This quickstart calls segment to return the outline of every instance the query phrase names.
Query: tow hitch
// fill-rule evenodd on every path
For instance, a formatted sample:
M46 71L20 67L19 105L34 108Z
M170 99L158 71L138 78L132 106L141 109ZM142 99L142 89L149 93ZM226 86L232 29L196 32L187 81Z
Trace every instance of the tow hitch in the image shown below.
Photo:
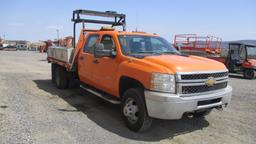
M223 111L223 109L222 105L218 106L217 105L216 109L222 111Z

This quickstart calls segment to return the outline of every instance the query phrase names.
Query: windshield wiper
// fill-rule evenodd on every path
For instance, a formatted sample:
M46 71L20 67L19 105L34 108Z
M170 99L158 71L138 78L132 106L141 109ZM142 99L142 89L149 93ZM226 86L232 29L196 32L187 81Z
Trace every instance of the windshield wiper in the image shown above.
M163 53L162 52L148 51L140 51L135 53L141 53L146 54L144 53L148 54L147 53L153 54L157 54L162 55Z
M177 52L173 51L166 51L161 53L165 54L179 54Z
M179 52L171 51L167 51L169 52L163 52L163 54L174 54L175 55L188 57L189 55L188 54L184 54Z
M173 51L160 51L162 52L158 51L141 51L134 53L134 54L138 53L136 54L141 54L139 53L144 54L149 54L160 55L169 54L182 55L180 53Z

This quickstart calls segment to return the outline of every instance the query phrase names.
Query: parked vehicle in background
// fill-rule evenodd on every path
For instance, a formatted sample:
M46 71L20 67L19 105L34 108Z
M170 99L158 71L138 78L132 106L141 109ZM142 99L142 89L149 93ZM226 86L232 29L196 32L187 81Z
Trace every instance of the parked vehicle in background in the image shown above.
M3 50L4 48L2 44L0 44L0 50Z
M41 53L46 52L48 51L49 47L59 47L72 48L73 46L73 38L72 36L68 36L62 39L58 39L53 41L52 40L42 41L44 44L39 47L39 50Z
M53 45L53 42L50 40L46 40L48 41L42 41L43 44L39 46L39 51L42 53L47 52L49 47Z
M3 44L1 43L0 44L0 50L4 49L3 48ZM0 37L0 42L1 42L1 38Z
M232 42L230 43L229 44L229 48L227 57L208 57L210 58L221 62L225 64L231 73L243 73L244 77L248 79L254 79L256 76L256 45L248 43L240 42Z
M8 51L17 51L17 50L16 46L9 45L5 47L4 46L3 50Z
M180 119L184 115L189 114L195 117L202 117L210 113L213 108L221 109L223 106L227 106L231 99L232 93L232 89L228 84L228 71L224 64L208 59L202 57L182 55L164 39L158 35L141 32L128 32L125 30L126 22L126 15L113 12L102 12L83 10L75 10L73 13L74 31L74 44L75 48L56 47L48 49L48 61L52 66L52 82L56 84L56 88L65 89L69 87L69 83L74 79L79 79L81 88L113 104L121 104L121 111L125 122L129 129L136 131L143 131L150 127L153 118L166 119ZM83 25L77 45L75 45L76 33L76 24L83 23L108 24L113 27L102 27L100 30L86 29ZM115 19L112 21L83 18L83 16L97 16L111 18ZM114 30L114 27L122 25L123 31Z

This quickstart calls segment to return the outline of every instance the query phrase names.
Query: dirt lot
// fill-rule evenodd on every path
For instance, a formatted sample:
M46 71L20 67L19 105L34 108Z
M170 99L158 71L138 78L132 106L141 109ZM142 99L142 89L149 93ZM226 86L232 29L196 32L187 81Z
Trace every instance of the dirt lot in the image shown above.
M52 143L82 143L91 144L100 143L113 144L136 143L167 143L180 144L184 143L197 144L219 144L228 143L232 144L241 143L255 144L256 140L256 80L245 80L238 76L231 76L230 83L233 87L233 96L232 101L228 108L221 111L214 110L211 114L204 119L194 119L184 118L180 120L171 121L155 120L152 129L145 133L139 134L129 131L124 125L121 116L119 106L117 106L106 103L100 99L79 89L59 90L50 82L50 66L45 59L47 55L34 52L12 52L0 51L0 144L31 143L37 143L41 144Z

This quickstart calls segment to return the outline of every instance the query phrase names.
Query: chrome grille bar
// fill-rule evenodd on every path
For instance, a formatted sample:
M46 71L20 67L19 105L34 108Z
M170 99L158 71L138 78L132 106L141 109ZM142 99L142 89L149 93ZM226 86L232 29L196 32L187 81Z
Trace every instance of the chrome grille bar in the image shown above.
M189 96L198 95L206 93L209 93L213 91L217 91L223 89L227 87L228 79L228 72L227 70L225 71L209 71L189 72L181 72L177 73L176 77L177 83L177 93L181 95L182 96ZM211 87L206 85L206 81L210 79L208 78L212 78L215 80L215 84Z

